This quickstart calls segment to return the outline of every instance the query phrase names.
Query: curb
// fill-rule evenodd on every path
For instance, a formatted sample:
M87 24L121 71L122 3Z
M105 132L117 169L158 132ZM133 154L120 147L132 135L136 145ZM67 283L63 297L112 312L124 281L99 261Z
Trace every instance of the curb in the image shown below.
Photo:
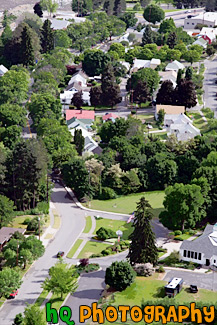
M170 270L179 271L183 271L193 273L207 274L210 273L211 275L211 272L205 273L206 272L201 272L198 270L197 272L195 268L195 270L191 270L182 268L170 267L164 267L165 270Z

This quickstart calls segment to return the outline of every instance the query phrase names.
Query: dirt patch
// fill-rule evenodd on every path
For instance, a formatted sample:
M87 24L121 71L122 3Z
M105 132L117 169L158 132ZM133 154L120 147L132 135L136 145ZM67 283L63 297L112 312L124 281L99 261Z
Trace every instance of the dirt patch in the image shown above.
M14 9L16 7L26 5L30 5L32 9L33 5L38 1L36 0L1 0L0 7L0 11L9 10ZM24 10L25 12L25 9Z

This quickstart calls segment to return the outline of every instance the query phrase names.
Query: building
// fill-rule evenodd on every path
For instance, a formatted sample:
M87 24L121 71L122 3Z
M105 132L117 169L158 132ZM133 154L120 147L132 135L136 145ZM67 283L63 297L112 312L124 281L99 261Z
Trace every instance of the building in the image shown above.
M183 64L176 60L175 60L171 62L166 66L165 71L169 71L173 70L177 72L178 72L179 69L183 70L185 67Z
M120 64L124 66L127 70L127 73L130 69L130 63L129 62L121 61L120 60Z
M67 90L71 90L76 82L79 86L83 87L87 87L87 81L89 77L82 70L81 70L77 72L71 77L71 78L68 83L68 85L66 89Z
M158 73L160 77L160 82L163 83L161 82L166 81L168 80L172 82L174 88L176 87L177 83L176 84L177 76L177 71L173 70L168 70L170 71L159 71Z
M194 126L193 125L193 124L188 122L186 123L178 123L178 121L175 121L175 122L171 124L169 128L169 132L167 134L168 136L175 135L178 141L187 141L199 135L200 135L200 130Z
M154 69L161 64L161 60L159 59L152 58L151 60L144 60L138 59L134 59L133 64L131 71L131 73L136 72L140 69L143 68L150 68Z
M191 119L187 117L184 113L180 113L182 114L165 114L164 119L164 126L167 128L171 128L169 127L173 124L183 124L192 123Z
M7 227L2 227L0 230L0 251L1 251L3 247L10 239L15 232L20 232L18 233L24 234L26 230L26 229L17 228Z
M69 105L71 105L71 101L75 93L79 92L77 91L82 91L82 97L84 104L88 105L89 106L91 105L90 100L90 89L88 88L81 89L73 87L70 91L67 90L60 94L60 98L61 104L62 104L64 109L69 109Z
M8 70L4 65L0 65L0 77L4 75Z
M192 45L198 45L202 47L204 48L202 49L206 49L207 47L208 41L206 40L202 37L199 38L195 41L194 41Z
M210 44L214 41L216 40L217 32L217 28L215 28L203 27L198 36L200 36Z
M102 117L103 123L107 121L110 121L115 122L116 119L120 117L119 116L113 113L104 113L106 114Z
M196 263L201 265L212 266L217 267L217 224L213 225L215 226L209 225L207 225L202 235L194 240L193 241L185 240L183 242L180 247L180 259L184 261Z
M203 12L196 16L192 16L191 18L185 18L184 23L184 29L193 29L195 28L197 24L201 24L206 25L209 27L215 27L213 26L217 25L217 12Z
M59 19L55 18L48 18L50 20L51 24L51 28L54 30L64 30L69 26L70 22L61 17L61 19L59 16ZM42 18L43 22L44 20L45 22L46 18Z
M167 105L156 105L155 114L155 119L159 118L158 117L158 114L159 110L163 109L165 113L165 114L174 115L178 115L182 113L183 115L185 112L185 107L183 106Z
M94 111L84 110L71 110L69 109L65 111L66 121L67 125L71 125L69 124L72 123L72 119L76 117L79 120L84 124L85 124L86 127L90 127L93 123L95 118L95 113Z

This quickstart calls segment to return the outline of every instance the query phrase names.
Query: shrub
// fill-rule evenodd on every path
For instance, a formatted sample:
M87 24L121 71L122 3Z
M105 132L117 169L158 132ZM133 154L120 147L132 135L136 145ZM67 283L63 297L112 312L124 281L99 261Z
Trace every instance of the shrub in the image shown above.
M175 236L182 235L182 231L178 230L175 230L174 232Z
M80 266L84 267L88 265L89 263L89 259L88 258L84 258L79 260L80 264Z
M117 262L118 261L111 263L111 266L106 269L105 279L105 283L114 288L117 290L121 291L125 289L132 284L136 275L136 274L132 267L128 262L123 262L125 261Z
M29 221L27 228L28 231L38 231L39 225L38 226L39 220L38 222L38 217L35 217Z
M103 187L101 192L100 199L103 200L115 199L117 196L115 192L112 188L107 187Z
M190 229L189 231L189 235L193 235L197 232L194 230Z
M177 236L173 239L180 241L183 241L183 238L181 236Z
M156 270L156 272L160 273L164 273L165 271L165 270L161 264Z
M177 263L179 263L179 253L177 251L173 251L170 255L163 260L161 261L160 262L166 265L171 266Z
M99 240L103 240L111 238L116 238L117 236L115 232L113 230L102 227L98 229L96 233Z
M40 213L48 214L49 212L49 203L48 203L44 201L41 202L40 201L37 205L37 208Z
M31 220L31 218L27 218L23 221L23 225L28 225Z

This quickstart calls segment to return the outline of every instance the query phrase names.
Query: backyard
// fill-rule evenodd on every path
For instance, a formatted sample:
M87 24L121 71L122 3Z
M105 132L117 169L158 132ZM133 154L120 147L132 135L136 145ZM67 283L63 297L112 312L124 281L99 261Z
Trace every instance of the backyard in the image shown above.
M164 209L163 204L163 202L165 195L164 191L153 191L149 192L145 192L127 195L128 196L120 196L119 198L110 200L92 200L90 203L90 208L93 209L112 212L120 213L125 214L129 214L133 213L136 209L136 205L142 196L145 196L146 200L148 200L153 209L153 213L154 217L158 217L159 213ZM86 207L88 207L88 204L86 204Z

